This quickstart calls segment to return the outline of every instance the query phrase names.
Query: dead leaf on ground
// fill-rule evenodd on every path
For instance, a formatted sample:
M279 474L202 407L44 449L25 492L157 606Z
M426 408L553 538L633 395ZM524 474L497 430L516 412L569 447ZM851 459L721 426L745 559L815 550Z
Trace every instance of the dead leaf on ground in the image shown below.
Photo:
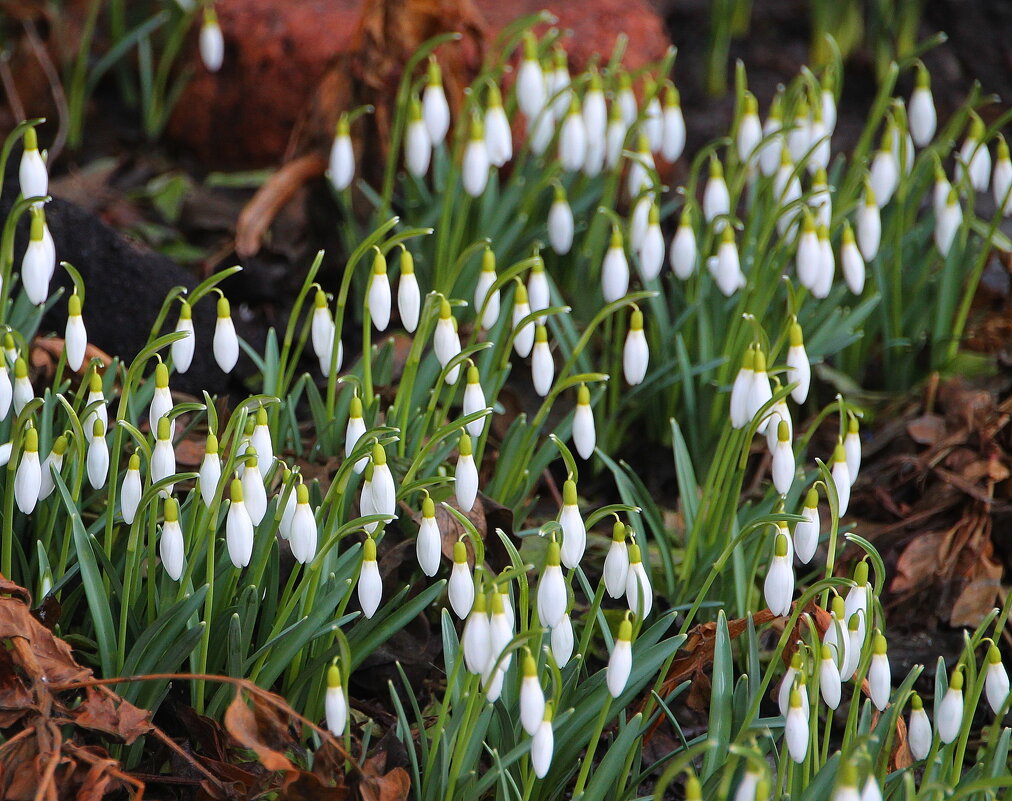
M242 691L238 690L234 699L226 711L224 721L226 729L240 745L253 751L265 767L273 771L295 771L295 766L287 757L276 749L277 745L276 738L268 727L262 727L257 715L246 702ZM264 704L254 697L253 702L255 706ZM271 745L266 742L267 738L271 739Z

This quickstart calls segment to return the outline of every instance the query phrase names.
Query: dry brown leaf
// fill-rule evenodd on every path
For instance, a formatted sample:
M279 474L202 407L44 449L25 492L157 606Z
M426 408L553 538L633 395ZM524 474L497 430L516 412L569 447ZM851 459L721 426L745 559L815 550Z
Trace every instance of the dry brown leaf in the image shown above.
M925 414L908 422L906 428L908 434L917 444L933 446L945 436L946 430L945 421L942 416L935 414Z
M938 555L946 534L939 531L929 531L918 535L907 544L897 562L895 575L890 586L892 593L904 593L923 587L927 583L933 581L938 564Z
M108 734L123 740L128 746L139 737L150 732L152 728L149 718L149 713L121 699L105 687L86 687L86 699L74 711L75 723L79 726Z
M989 553L982 553L974 563L968 578L968 582L959 595L953 605L949 618L950 626L975 628L994 606L1001 586L1000 580L1003 572L1002 566L993 559ZM991 541L987 539L987 551L991 550Z
M256 713L245 702L242 691L238 690L234 699L226 711L224 721L227 731L244 747L254 751L261 762L268 770L294 771L295 767L289 759L264 741L264 734ZM259 703L254 697L254 705Z

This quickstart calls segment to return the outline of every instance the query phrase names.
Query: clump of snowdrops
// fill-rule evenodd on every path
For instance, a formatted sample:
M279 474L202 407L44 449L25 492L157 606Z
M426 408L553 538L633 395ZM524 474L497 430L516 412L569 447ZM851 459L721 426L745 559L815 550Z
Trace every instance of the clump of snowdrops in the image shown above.
M851 158L831 151L841 66L802 75L777 96L764 121L738 70L738 109L730 135L694 155L685 187L664 188L657 166L682 160L686 125L670 75L673 58L635 77L622 69L620 49L605 66L572 76L553 32L537 40L526 22L513 27L470 91L459 119L451 118L432 41L404 72L384 186L355 185L352 109L337 127L329 174L339 201L349 205L353 187L375 202L376 225L363 231L345 214L349 257L336 298L314 283L322 256L313 261L284 332L271 331L263 354L238 341L220 281L237 267L167 297L146 347L131 364L86 362L86 290L72 266L58 261L44 218L49 179L32 122L21 125L4 146L0 170L21 136L21 192L0 243L4 359L0 367L0 408L6 465L0 572L61 600L69 638L107 676L183 670L241 676L275 689L350 745L354 729L365 752L375 732L348 694L349 680L370 654L421 613L439 620L444 680L433 694L403 679L388 686L417 798L636 798L682 780L685 797L852 799L991 796L1007 784L1009 681L996 645L1010 610L995 610L970 634L956 666L936 665L934 691L924 700L913 689L923 668L893 677L880 598L887 573L873 545L840 525L861 466L860 410L840 395L818 410L819 360L836 355L838 369L862 364L872 347L885 359L922 320L896 313L900 300L931 306L930 324L948 326L925 341L936 367L955 360L968 305L1010 194L1012 167L1004 141L967 106L939 133L923 67L895 64ZM178 403L170 384L208 344L223 372L233 371L243 348L258 368L258 390L221 421L212 398ZM687 736L675 715L690 682L670 688L664 679L694 624L715 620L708 731ZM648 433L640 458L670 447L679 489L680 527L672 530L637 472L654 466L614 460L632 418ZM52 387L32 388L27 376L28 347L46 307L68 303L66 342ZM500 394L512 370L528 371L538 411L515 418L501 442L489 437ZM390 535L415 538L416 579L398 587L379 567ZM543 472L564 475L558 518L528 527ZM517 532L479 530L470 516L481 493L514 511ZM604 469L613 475L622 502L597 508L580 494L581 475ZM771 454L764 498L740 501L755 438ZM660 719L673 728L679 744L653 762L642 741ZM196 303L217 303L213 341L197 343L190 312ZM221 713L229 691L195 680L192 701L202 712ZM186 437L205 442L198 471L179 471L174 444ZM125 688L127 698L155 709L166 694L165 682L149 681ZM825 461L808 452L813 430L836 425L836 447ZM13 264L13 221L31 216L31 237L21 264ZM326 482L302 475L300 461L336 457L340 464ZM889 94L901 68L918 71L910 106ZM389 331L405 330L412 343L396 382ZM975 198L990 185L998 206L990 222L974 216ZM55 269L69 270L77 288L68 298L48 292ZM494 573L484 559L489 539L499 539L510 564ZM836 562L847 545L863 553L850 576L837 575ZM342 336L360 325L364 354L345 352ZM306 443L296 410L310 409L315 437ZM520 49L511 84L502 81L513 49ZM994 725L974 727L986 703Z

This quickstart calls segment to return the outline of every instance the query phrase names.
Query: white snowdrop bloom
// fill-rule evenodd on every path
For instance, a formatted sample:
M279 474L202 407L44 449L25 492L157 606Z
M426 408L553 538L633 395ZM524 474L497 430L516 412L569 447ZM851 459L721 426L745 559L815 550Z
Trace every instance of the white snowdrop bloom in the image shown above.
M649 360L649 348L643 328L643 316L641 311L634 305L629 328L626 337L623 350L623 372L626 382L632 386L640 384L645 379Z
M487 246L483 254L482 267L476 284L474 300L474 307L480 316L479 327L488 330L498 321L500 309L499 289L493 288L497 278L495 270L496 264L494 251Z
M520 721L525 731L530 735L534 735L544 718L545 708L545 697L537 673L536 661L528 651L525 655L523 662L523 671L519 696Z
M223 63L225 46L223 34L215 12L213 6L205 6L202 25L199 36L199 50L202 62L207 70L212 73L219 71Z
M517 279L513 306L512 319L514 331L513 345L516 352L521 358L526 358L531 352L534 342L534 321L529 321L521 325L522 321L531 314L531 308L529 303L527 290L523 283Z
M809 196L808 204L815 216L816 223L830 228L832 217L832 198L825 169L820 168L815 174Z
M153 484L157 483L173 476L176 472L175 452L171 438L169 420L163 417L158 421L156 441L152 453L150 465L151 480ZM172 495L174 483L169 482L160 492L163 498Z
M10 411L13 398L13 388L7 366L4 360L0 360L0 420L6 420Z
M626 526L620 521L616 520L613 526L613 537L606 558L603 571L603 578L608 595L616 600L626 593L629 567L629 558L626 540Z
M769 566L764 584L764 596L768 607L774 615L785 616L790 614L792 600L794 589L794 575L793 568L788 557L788 541L784 535L778 533L776 537L774 556Z
M596 427L592 409L590 405L590 398L589 391L585 385L581 384L578 390L577 402L573 420L572 429L573 443L581 459L587 460L592 456L596 445Z
M563 503L559 517L559 522L562 529L562 541L560 553L561 563L567 568L574 568L578 566L586 548L586 527L578 506L577 486L573 480L567 479L564 484L563 493Z
M561 622L551 629L550 641L552 653L556 663L560 669L564 668L572 656L575 642L574 634L571 620L568 613L563 615Z
M451 361L460 354L461 348L458 333L449 303L444 296L441 300L439 318L435 328L433 344L436 357L441 367L445 369ZM456 364L446 372L445 383L454 384L457 380L460 370L460 365Z
M184 337L173 342L171 346L171 354L174 367L179 374L187 373L191 364L195 348L195 333L192 318L192 310L190 305L186 300L182 300L179 315L175 329L175 333L184 333Z
M710 158L709 169L709 176L704 190L703 201L703 212L704 220L709 224L717 220L714 227L717 232L725 229L726 221L716 219L730 213L730 200L727 186L724 177L723 168L719 159L714 156Z
M849 505L851 482L850 474L846 459L846 450L842 441L839 441L835 449L831 465L832 475L838 498L839 514L841 518L845 515Z
M911 711L907 727L908 731L908 745L914 760L923 760L929 753L933 737L930 721L927 714L923 708L923 703L919 695L915 693L911 698Z
M573 95L567 112L564 117L560 130L558 149L559 162L562 166L563 170L571 172L579 171L585 163L587 148L587 135L578 97Z
M275 459L272 440L266 408L260 405L256 414L254 427L250 442L257 456L259 472L262 478L266 478L272 467Z
M489 83L488 104L484 121L486 146L490 162L494 167L501 167L510 161L513 155L513 139L509 121L502 103L501 93L497 84Z
M881 237L881 218L875 194L870 182L866 182L863 201L858 206L856 225L857 241L861 254L866 262L871 262L878 253Z
M793 761L800 764L804 761L807 754L809 741L809 718L802 706L801 697L801 691L796 686L791 692L789 707L784 729L788 753Z
M763 136L758 155L759 164L762 174L768 177L773 176L781 166L782 160L783 140L781 110L781 99L779 94L774 100L762 129Z
M309 502L309 490L305 484L299 483L295 490L296 504L290 527L290 534L289 539L292 553L297 562L304 564L311 562L316 555L318 540L318 529L315 517Z
M835 259L831 244L827 227L820 224L817 229L819 248L819 270L816 282L811 289L813 297L820 299L827 297L832 287L833 280L835 276Z
M453 565L448 583L448 595L451 607L459 619L464 620L471 610L475 597L475 590L474 581L467 560L466 548L462 540L454 543L453 560Z
M548 627L558 625L566 611L568 603L567 589L560 562L560 547L557 542L553 541L548 544L546 563L538 584L537 599L538 617L542 624Z
M844 600L838 596L834 596L831 607L830 621L823 636L823 643L833 649L837 665L841 668L841 678L843 678L844 667L849 663L849 641L847 625L845 621Z
M164 520L159 540L159 557L166 572L173 581L179 581L183 573L185 547L183 534L179 521L179 512L177 500L170 497L164 500Z
M1008 674L1002 662L1001 655L997 646L992 643L988 649L987 660L987 666L985 670L985 693L989 704L994 714L1000 714L1010 692L1010 682Z
M550 768L554 750L554 737L552 723L551 701L546 706L544 718L533 735L531 742L531 765L535 775L539 779L545 778Z
M491 165L484 136L484 127L479 115L473 114L471 121L471 133L465 148L461 168L462 185L466 193L473 198L479 197L484 191L487 185Z
M810 127L811 151L807 165L810 174L815 174L820 170L825 170L829 164L831 152L831 145L830 134L821 118L821 110L816 106L817 113L813 119Z
M746 411L749 421L755 418L765 404L772 399L772 390L767 369L765 353L757 346L754 353L753 374L751 383L746 402ZM765 434L771 419L767 416L760 423L757 429L758 433Z
M652 192L644 192L634 204L629 222L629 239L632 249L638 252L641 248L648 224L650 209L654 202L654 196Z
M827 73L823 79L823 88L820 96L823 120L829 133L834 132L837 122L837 108L832 73Z
M491 651L489 664L486 669L486 674L495 664L503 673L509 666L512 659L512 653L506 650L514 635L514 616L512 607L509 600L508 586L503 584L502 591L494 590L490 596L491 604L491 613L489 617L489 624Z
M121 485L120 493L121 513L124 521L128 526L134 521L142 494L142 482L140 472L140 456L135 452L130 457Z
M24 198L45 197L48 193L48 173L46 164L38 148L37 132L34 127L29 127L24 130L23 139L23 149L19 165L19 184L21 193Z
M842 761L838 773L837 783L832 795L830 801L862 801L861 795L857 789L858 777L856 768L852 762Z
M959 204L956 189L951 188L944 208L936 220L933 232L935 245L943 258L947 257L961 225L963 220L962 210Z
M811 291L818 281L820 265L820 246L814 218L806 208L803 213L803 220L801 232L797 239L797 250L795 262L796 275L800 284Z
M554 252L560 255L566 255L572 247L574 235L574 220L572 211L567 200L565 191L561 185L556 185L554 200L550 208L547 221L547 225L549 242Z
M826 706L833 710L838 708L841 700L842 684L839 670L834 659L834 651L827 645L823 644L821 648L821 656L819 664L819 678L820 694Z
M202 500L207 507L211 507L222 472L221 462L218 452L218 439L213 433L209 433L206 439L205 452L198 473L199 486Z
M788 422L780 420L778 427L778 441L773 451L772 460L772 478L774 486L778 493L784 495L788 493L793 483L795 472L795 459L790 436L790 428Z
M664 257L664 241L659 222L659 209L654 202L649 208L648 222L639 251L639 261L642 280L647 281L653 281L659 276L663 267Z
M266 514L268 503L264 481L259 472L257 454L250 445L245 452L245 469L241 477L245 507L254 526L259 525Z
M465 667L471 673L475 675L481 675L488 666L491 656L491 640L489 616L487 612L485 595L479 592L475 598L470 612L464 625L461 636L461 647L463 651Z
M345 458L350 458L367 429L363 416L363 408L361 399L355 394L350 401L348 422L346 427L345 448ZM357 460L353 467L355 473L361 474L365 468L369 457L364 456Z
M686 140L686 128L683 114L680 103L680 95L676 87L669 81L665 81L665 87L661 118L662 123L660 152L664 159L670 163L675 162L683 153Z
M537 53L537 42L534 36L530 31L525 31L523 42L523 56L517 74L516 94L519 107L522 113L530 120L537 118L544 108L547 100L547 90L545 78Z
M25 514L31 514L38 502L41 488L41 465L38 452L38 433L36 429L30 428L25 432L22 444L22 455L15 476L14 490L15 500L19 509Z
M739 121L736 139L736 148L739 161L751 169L753 160L763 136L762 125L758 115L758 104L754 95L746 90L744 97L743 110Z
M459 442L459 453L455 468L454 479L454 486L457 503L462 511L469 512L473 507L478 493L478 472L474 459L471 438L465 431L461 436Z
M787 438L790 442L794 436L793 423L789 408L782 398L774 402L767 414L769 422L766 429L766 435L767 447L772 455L779 442L779 422L784 422L787 428ZM779 379L775 379L777 391L780 387Z
M619 73L619 89L616 104L620 110L621 118L627 130L633 126L638 116L638 109L636 97L632 87L632 80L630 75L623 71Z
M861 801L883 801L883 797L878 783L874 775L870 773L866 779L861 792Z
M340 737L344 735L347 725L348 716L346 699L340 672L335 662L328 668L327 677L327 688L325 694L325 717L328 730L336 737Z
M747 281L741 269L739 255L732 227L725 227L723 232L715 260L709 259L707 265L718 288L724 296L729 297L746 286Z
M654 188L653 173L655 169L655 165L645 133L639 131L637 135L637 141L635 157L630 160L627 182L627 190L630 198L635 198L643 192Z
M462 404L462 414L467 416L487 409L486 400L479 379L479 372L476 366L472 363L468 366L466 384ZM480 437L484 430L488 415L484 415L466 424L466 430L473 437Z
M811 365L804 345L802 329L795 319L791 324L789 346L786 359L787 367L787 379L789 383L797 382L797 386L791 391L791 396L798 405L805 403L809 393L811 381Z
M625 253L622 234L617 226L613 226L609 248L606 252L601 266L602 293L605 303L610 303L627 295L629 283L629 270L628 263Z
M355 157L350 132L350 124L346 114L342 114L339 119L329 155L329 167L327 175L333 186L339 192L345 190L351 185L355 171Z
M957 184L962 182L962 176L965 171L969 178L970 184L974 191L979 192L987 191L990 179L991 165L990 153L986 144L982 141L985 133L985 125L979 116L972 114L969 132L960 150L956 166L957 172Z
M840 669L842 679L846 681L854 677L860 662L865 635L864 615L860 613L854 613L848 620L847 634L848 642L846 658Z
M60 435L55 439L50 452L42 462L41 467L39 501L45 500L55 489L55 483L52 470L59 474L62 468L68 444L68 439L66 435Z
M87 334L82 315L81 300L75 291L68 300L68 318L65 333L65 350L67 365L75 372L79 371L83 365L87 343Z
M795 651L791 658L791 661L785 673L778 690L778 706L781 715L786 716L789 709L790 693L794 685L795 679L801 674L802 668L802 658L799 651Z
M151 432L157 434L160 420L169 415L173 407L171 392L169 388L169 377L167 365L161 362L157 362L154 373L154 381L155 387L148 412L148 424ZM175 424L171 420L169 426L169 439L174 438Z
M632 652L631 648L632 628L631 621L626 617L620 625L618 635L615 641L606 670L606 682L610 695L614 698L620 696L625 689L631 672L632 664Z
M409 118L406 128L404 142L404 159L406 168L411 175L419 179L423 178L429 169L432 151L432 143L423 117L421 104L417 98L411 97L409 109Z
M281 511L281 516L278 527L278 532L283 539L291 541L292 525L295 516L297 493L297 486L293 478L293 472L285 466L282 473L282 479L278 494L278 507Z
M647 572L643 563L640 549L637 543L633 542L628 548L629 567L627 571L626 590L626 597L629 608L633 615L641 615L644 619L649 615L652 608L653 598L652 586ZM642 607L639 605L642 598Z
M844 225L840 255L840 260L842 273L849 290L855 295L859 295L863 293L866 275L865 263L857 244L849 221L845 220Z
M899 167L893 147L895 132L890 122L884 131L880 147L873 158L869 176L870 185L879 208L883 208L891 199L897 187L899 178Z
M868 671L868 678L870 693L873 703L879 711L883 711L888 706L891 689L891 670L887 652L887 643L885 638L880 632L876 632L873 641L873 652Z
M537 254L532 268L529 274L527 286L528 301L531 312L541 312L550 307L550 288L543 260ZM542 315L536 319L536 324L544 324L546 317Z
M958 667L952 676L947 690L936 712L935 721L939 737L943 744L949 744L955 740L962 725L964 711L963 686L963 674Z
M913 167L915 149L910 133L903 128L906 123L905 111L902 100L895 99L895 103L898 108L897 118L903 122L897 123L896 134L893 140L893 150L896 163L904 175L909 175Z
M818 497L817 490L813 488L808 491L801 514L806 519L796 523L793 534L794 552L803 564L808 564L815 554L819 540L821 523L818 508Z
M806 99L802 96L794 112L794 120L787 133L787 148L794 163L801 163L808 153L813 143L811 136L809 117L809 107Z
M607 147L607 132L602 132L600 136L588 131L587 136L587 143L586 154L582 170L584 174L589 177L595 177L600 174L604 166Z
M750 346L745 352L742 359L742 363L732 385L730 400L729 417L733 428L738 429L745 427L750 421L748 400L754 376L755 354L754 346Z
M430 56L428 66L427 81L422 98L423 118L433 147L439 147L443 142L449 129L450 121L450 110L443 87L440 67L435 58Z
M212 349L217 363L223 372L228 373L235 367L239 357L239 344L231 315L229 301L222 295L217 302L217 314L215 330L213 337Z
M786 236L788 232L795 224L801 212L796 203L802 196L800 180L795 171L795 164L791 161L790 154L787 148L783 148L781 152L781 163L773 178L774 197L777 198L781 210L777 220L777 229L781 236Z
M88 481L95 490L103 489L107 478L109 465L109 450L105 435L105 427L100 421L96 421L89 440L86 463Z
M530 148L532 153L536 156L544 156L555 135L556 127L555 119L547 107L534 120L529 132Z
M46 226L43 209L32 207L31 212L30 238L21 263L21 279L25 292L32 304L38 306L45 303L49 295L49 285L55 270L55 251Z
M368 314L373 324L378 331L384 331L389 324L391 311L391 290L388 276L386 258L377 247L375 254L369 282L367 296Z
M335 338L336 328L328 306L327 297L322 290L318 289L315 297L311 325L311 342L319 363L321 373L326 376L330 374L331 368L332 351ZM342 366L343 356L343 349L339 338L337 344L337 355L334 368L338 372Z
M412 333L416 330L419 319L421 303L421 295L414 269L413 257L407 249L402 249L400 260L400 274L398 282L398 292L397 296L398 310L403 326L408 333Z
M996 206L1002 210L1002 214L1007 217L1012 213L1012 158L1010 158L1009 147L1004 137L999 134L998 138L997 153L991 185Z
M554 382L555 368L554 362L547 339L547 330L544 325L537 325L535 332L535 343L532 350L531 361L532 382L536 393L542 397L547 396Z
M550 68L546 73L546 80L552 116L556 119L562 119L569 108L573 94L570 89L571 77L569 72L566 51L557 46L553 54L553 62Z
M91 431L96 420L101 421L104 427L108 425L108 412L103 392L102 377L97 371L92 373L89 383L89 393L84 408L92 408L84 417L82 421L82 428L85 432ZM23 406L35 396L27 377L27 368L22 360L18 359L15 363L15 382L13 392L14 413L18 414ZM22 363L23 373L18 366L18 362Z
M930 85L930 76L924 65L919 63L915 88L911 95L908 107L909 127L913 142L919 147L925 147L932 139L936 131L937 117Z
M372 493L372 476L374 472L373 466L370 462L366 467L363 474L363 482L360 489L359 506L359 512L361 517L365 518L377 514L374 505ZM369 534L373 533L378 527L378 523L369 522L363 526L364 530Z
M367 619L372 618L378 608L382 598L382 580L379 570L376 555L376 542L368 536L363 545L363 559L357 585L357 595L363 614Z
M661 152L664 138L664 122L662 108L659 95L659 89L653 81L648 76L644 88L644 96L646 100L642 122L643 130L647 138L650 151L655 154Z
M628 132L628 128L622 119L621 106L615 101L610 109L605 138L605 164L608 169L614 169L619 165Z
M848 432L844 439L844 444L847 460L846 458L852 486L856 481L860 470L862 458L861 441L859 431L859 425L856 417L851 416L848 423Z
M371 463L373 470L370 483L370 491L373 513L383 515L388 518L388 522L396 518L396 490L391 472L387 460L386 453L382 445L375 443L373 447Z
M687 280L695 271L698 255L698 249L693 224L692 208L686 207L683 211L679 225L671 242L669 253L669 263L676 277L682 280Z
M441 536L435 516L435 506L430 496L426 495L422 507L422 518L416 539L416 556L420 567L425 575L431 577L437 573L439 566L441 551Z
M601 77L595 66L591 66L589 70L590 78L587 90L582 100L582 110L584 125L588 141L588 146L595 140L603 144L605 138L608 119L608 112ZM600 152L603 154L603 147Z

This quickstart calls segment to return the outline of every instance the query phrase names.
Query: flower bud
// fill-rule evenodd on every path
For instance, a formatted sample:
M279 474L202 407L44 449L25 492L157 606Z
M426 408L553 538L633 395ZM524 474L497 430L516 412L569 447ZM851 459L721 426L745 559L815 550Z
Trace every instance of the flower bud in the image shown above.
M634 307L631 317L630 327L627 333L623 353L623 371L626 382L633 386L640 384L645 378L649 361L649 349L643 329L643 314L638 308Z
M704 220L708 223L712 223L720 217L730 214L730 199L721 163L716 156L710 156L709 177L704 190L703 201L703 210ZM726 221L720 220L715 223L715 230L719 232L725 228Z
M460 341L449 303L444 297L441 301L439 318L436 325L433 342L435 354L440 365L444 368L461 352ZM450 368L445 374L445 383L453 384L457 381L461 366L457 364Z
M794 575L793 568L788 557L788 545L787 538L778 532L775 543L775 553L768 570L764 585L764 596L768 607L774 615L785 616L790 614L794 589Z
M985 670L985 691L988 702L992 710L996 715L1001 713L1010 692L1010 683L1008 674L1003 665L1000 652L996 645L992 643L989 648L987 656L987 666Z
M567 612L556 626L552 627L550 639L553 658L560 669L564 668L572 656L575 639L571 619Z
M448 584L448 595L451 607L459 619L464 620L471 610L475 596L474 582L468 565L466 548L462 540L454 543L453 564Z
M213 339L213 351L216 361L223 372L230 373L235 366L239 357L239 345L233 322L230 313L230 305L227 299L223 296L218 299L216 324Z
M871 698L873 703L878 710L882 711L888 706L891 689L891 670L887 652L887 643L885 638L880 632L876 632L873 641L873 653L868 672L868 679Z
M409 116L405 136L404 153L405 165L409 173L416 178L422 179L428 170L431 158L432 144L422 114L422 107L417 97L412 96L409 107Z
M661 154L666 161L673 163L678 159L684 150L686 135L686 128L680 102L680 95L676 88L670 81L666 81L662 117L662 123Z
M489 617L487 613L485 595L478 592L466 621L461 636L461 646L463 651L465 666L470 673L480 676L488 666L491 656L491 638Z
M936 713L936 724L940 740L944 744L949 744L955 740L962 725L964 709L963 691L963 674L958 666L952 676L947 690Z
M561 185L557 185L555 189L555 197L548 214L547 225L549 242L554 252L560 255L568 254L572 246L574 234L574 220L572 211L568 203L565 191Z
M185 547L183 535L178 518L179 512L177 501L173 498L166 498L164 502L164 521L159 541L159 555L164 569L173 581L179 581L183 573Z
M983 140L985 133L984 123L976 113L971 112L970 127L960 151L956 166L957 170L957 183L961 183L964 171L967 173L971 187L976 192L983 192L987 191L990 179L991 165L990 153L986 144Z
M355 159L353 146L350 134L350 124L346 114L342 114L339 119L329 155L329 167L327 175L336 191L341 192L348 188L354 179L355 167Z
M231 500L226 518L226 543L230 559L236 568L242 568L248 566L252 555L254 535L253 525L243 499L243 488L241 480L235 477L231 482L230 495Z
M608 595L614 599L621 597L626 591L629 566L629 559L626 541L626 529L624 524L617 519L613 527L613 538L604 564L603 577Z
M513 342L516 353L522 358L526 358L532 350L534 342L534 324L531 320L521 325L522 321L531 314L531 308L529 304L527 290L521 282L517 281L514 300L512 319L515 332Z
M846 458L846 450L842 441L839 441L835 449L831 466L832 475L838 498L838 513L841 518L845 515L849 505L851 480Z
M513 139L508 118L503 107L501 93L496 83L489 83L488 103L485 115L485 141L490 163L496 167L501 167L510 161L513 155Z
M583 383L578 390L577 402L572 425L573 444L582 459L587 460L592 456L596 445L596 428L592 409L590 405L590 398L589 391Z
M484 392L481 386L479 372L476 366L472 363L468 366L466 383L462 403L462 412L465 417L487 409ZM466 430L474 438L480 437L486 425L487 415L477 418L466 424Z
M531 743L531 765L536 777L540 779L545 777L550 767L554 749L554 738L552 724L552 714L551 703L547 703L545 709L544 716L533 735Z
M476 113L472 116L470 137L465 147L461 169L462 184L465 192L473 198L479 197L486 188L491 165L484 137L484 128L480 118Z
M339 669L335 662L328 668L327 679L327 687L325 695L325 713L327 728L334 736L339 737L345 733L348 718L346 698Z
M524 32L523 51L523 57L517 73L517 101L521 111L529 120L535 119L545 107L547 99L547 89L544 75L538 58L536 41L533 34L529 30Z
M44 197L48 194L48 173L46 164L38 148L37 133L34 127L28 127L24 130L23 139L23 149L19 166L19 180L20 190L23 198Z
M929 144L935 133L937 124L937 117L930 86L930 75L922 63L918 63L917 76L915 88L911 95L908 108L910 134L915 144L919 147L924 147Z
M645 618L649 615L652 608L653 596L650 579L643 564L639 545L634 542L628 549L629 566L627 571L626 590L627 603L633 615L639 615L642 611L642 617Z
M804 564L808 564L813 557L817 548L820 535L820 518L818 508L818 493L814 487L808 491L801 514L806 519L796 523L793 535L795 552L799 560Z
M373 617L379 606L382 595L382 581L379 571L376 556L376 542L370 537L365 540L363 547L363 558L357 588L358 599L364 616L368 619Z
M547 331L544 325L537 325L535 329L535 341L531 355L532 380L535 391L540 397L546 397L551 388L554 380L555 368L553 358L547 340Z
M519 702L521 723L525 731L531 736L535 734L544 718L545 710L545 699L537 673L537 666L531 654L527 652L524 657Z
M574 481L567 479L563 489L563 504L560 512L559 519L563 537L560 552L561 563L571 569L577 567L586 549L586 528L578 506L577 489Z
M805 761L808 749L809 739L809 721L807 712L803 709L801 698L801 689L795 687L791 692L789 707L785 722L785 738L789 755L793 761L800 764Z
M606 682L610 695L614 698L620 696L625 689L631 672L632 662L631 640L632 636L632 624L627 617L620 625L618 636L614 644L606 670Z
M363 416L363 409L361 399L356 395L351 398L349 410L349 416L346 428L345 451L345 457L349 458L367 431ZM368 462L368 457L362 456L353 466L354 472L360 474Z
M39 499L41 488L41 466L38 451L38 433L36 429L30 428L25 431L22 443L22 456L15 475L14 492L18 508L25 514L29 514L34 510Z
M441 536L435 516L434 501L427 495L422 505L422 519L416 539L416 556L423 573L430 577L434 576L438 570L441 552Z
M423 108L423 118L433 146L438 147L444 140L449 129L450 119L450 110L443 87L441 73L438 63L434 57L430 57L428 67L428 77L422 100Z
M677 278L681 280L687 280L695 271L698 258L698 250L692 222L693 218L690 207L686 207L683 211L679 225L671 243L669 251L669 263Z
M923 707L923 703L919 695L914 693L911 698L911 711L908 726L908 745L914 760L923 760L929 753L933 737L929 718Z
M175 453L170 435L170 422L168 418L163 417L158 420L156 440L152 454L150 467L152 483L156 483L173 476L176 472L176 466ZM160 492L163 498L171 495L173 488L173 483L168 483Z
M499 289L492 289L497 278L495 270L496 265L494 253L490 247L486 247L483 255L482 266L475 289L474 306L480 315L480 326L484 329L490 329L498 321L500 308Z
M94 489L102 489L106 481L109 465L109 450L105 435L105 427L101 421L96 421L89 442L87 456L87 474L89 482Z
M15 362L15 379L12 392L12 402L15 415L19 415L25 407L35 396L28 374L27 364L23 358L18 357ZM95 418L105 423L103 416L100 412L96 412Z
M732 228L725 226L715 261L709 260L708 266L721 293L728 297L732 296L737 290L746 287L746 279L740 268L740 260Z
M368 312L370 319L378 331L384 331L389 324L391 309L391 291L387 271L386 258L377 247L374 257L367 296Z
M617 226L613 228L609 247L603 259L601 271L603 299L606 303L610 303L627 295L629 282L629 268L624 249L622 235Z

